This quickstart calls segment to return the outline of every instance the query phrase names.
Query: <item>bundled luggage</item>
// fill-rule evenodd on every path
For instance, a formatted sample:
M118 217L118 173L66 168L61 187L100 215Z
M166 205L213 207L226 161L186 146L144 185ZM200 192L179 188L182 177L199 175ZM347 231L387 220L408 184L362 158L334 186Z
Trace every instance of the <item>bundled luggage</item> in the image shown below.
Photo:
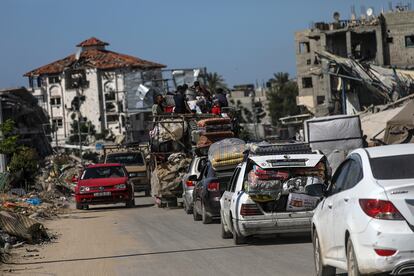
M223 169L227 169L230 167L235 167L243 161L245 148L245 142L237 138L229 138L217 142L211 145L208 152L208 157L214 169L218 170Z
M253 169L248 175L248 181L245 182L244 189L254 201L264 202L272 200L279 200L282 193L282 182L278 176L268 178L270 177L267 174L266 177L262 177L260 173L258 173Z

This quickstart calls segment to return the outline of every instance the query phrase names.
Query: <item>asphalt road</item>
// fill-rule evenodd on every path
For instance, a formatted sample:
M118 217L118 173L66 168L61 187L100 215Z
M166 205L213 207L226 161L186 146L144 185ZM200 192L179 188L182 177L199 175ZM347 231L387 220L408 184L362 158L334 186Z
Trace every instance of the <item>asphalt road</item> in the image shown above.
M151 198L137 197L136 201L137 207L130 209L117 206L94 207L87 211L79 211L47 225L51 231L56 231L60 236L56 243L46 245L40 249L37 257L22 257L24 250L13 260L20 265L8 265L3 271L10 275L178 275L314 275L312 244L309 236L284 236L262 239L253 239L243 246L235 246L232 240L223 240L220 236L220 222L204 226L201 222L194 222L191 215L186 215L182 209L161 209L154 206Z

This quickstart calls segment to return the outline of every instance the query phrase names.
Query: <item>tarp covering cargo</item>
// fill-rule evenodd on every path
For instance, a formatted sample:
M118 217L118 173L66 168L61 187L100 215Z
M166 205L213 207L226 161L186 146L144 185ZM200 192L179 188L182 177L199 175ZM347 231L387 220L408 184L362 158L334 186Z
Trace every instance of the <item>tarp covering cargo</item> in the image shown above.
M187 124L185 121L178 119L163 119L158 122L157 122L156 126L150 133L150 137L155 141L159 143L170 141L177 141L181 139L186 131L187 131Z
M358 115L353 116L341 115L335 116L321 117L305 121L305 138L313 150L320 150L325 154L332 169L335 170L341 161L337 157L341 154L345 156L354 149L363 147L363 142L360 118Z
M384 138L384 142L387 144L414 143L414 100L409 101L394 117L388 120L385 131Z
M240 163L243 161L243 153L245 150L246 145L244 141L240 139L236 138L228 138L215 143L210 146L208 154L208 158L212 165L215 169L232 166L236 167Z
M152 196L163 197L173 196L172 190L179 188L182 178L186 171L191 161L185 154L179 153L175 153L170 155L167 162L157 165L155 169L152 171L151 178L151 182Z

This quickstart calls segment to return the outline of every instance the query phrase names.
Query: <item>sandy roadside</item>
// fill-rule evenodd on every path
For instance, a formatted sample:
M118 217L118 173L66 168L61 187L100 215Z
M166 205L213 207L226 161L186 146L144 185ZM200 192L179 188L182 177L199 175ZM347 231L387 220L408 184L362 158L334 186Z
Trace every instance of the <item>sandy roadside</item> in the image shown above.
M115 258L110 258L110 256L117 256L121 255L125 252L131 251L137 248L136 241L129 236L119 232L118 222L127 219L128 212L122 212L125 208L114 208L110 209L106 209L87 211L74 211L73 213L61 216L58 220L48 221L44 224L50 231L59 237L51 243L40 246L29 246L22 248L16 249L12 251L13 257L8 262L20 264L5 264L0 267L0 274L5 275L113 275L117 274L114 267Z

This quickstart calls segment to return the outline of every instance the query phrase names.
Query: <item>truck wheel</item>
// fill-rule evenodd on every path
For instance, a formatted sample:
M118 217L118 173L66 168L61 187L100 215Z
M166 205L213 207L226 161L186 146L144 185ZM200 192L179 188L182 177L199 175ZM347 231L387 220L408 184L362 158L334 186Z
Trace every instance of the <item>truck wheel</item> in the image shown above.
M210 224L212 221L212 217L208 215L205 209L205 205L203 203L201 204L202 208L202 223L205 224Z
M225 229L225 226L223 222L223 218L222 216L221 223L221 235L223 239L229 239L233 237L233 234L229 231Z
M193 217L194 221L200 221L202 218L202 216L198 214L198 213L195 206L193 208ZM195 202L194 205L196 204Z
M327 266L323 265L322 258L322 254L321 252L319 239L316 230L314 232L313 238L314 258L315 267L316 273L317 276L332 276L336 275L336 268L329 266Z

